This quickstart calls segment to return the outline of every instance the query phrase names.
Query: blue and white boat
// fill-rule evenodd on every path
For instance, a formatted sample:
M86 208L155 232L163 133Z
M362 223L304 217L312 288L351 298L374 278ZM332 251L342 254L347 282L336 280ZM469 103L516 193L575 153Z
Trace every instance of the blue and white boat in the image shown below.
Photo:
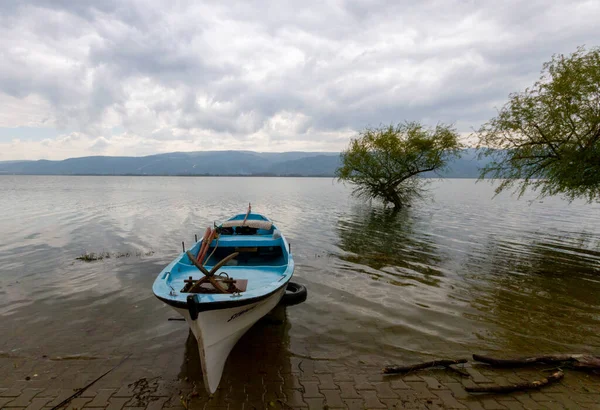
M236 343L247 330L276 306L283 297L294 270L294 263L289 244L273 223L263 215L252 213L249 208L248 213L237 215L213 229L208 228L203 238L187 251L182 253L159 274L153 285L153 291L156 296L183 316L197 339L205 387L210 394L215 392L220 382L227 357Z

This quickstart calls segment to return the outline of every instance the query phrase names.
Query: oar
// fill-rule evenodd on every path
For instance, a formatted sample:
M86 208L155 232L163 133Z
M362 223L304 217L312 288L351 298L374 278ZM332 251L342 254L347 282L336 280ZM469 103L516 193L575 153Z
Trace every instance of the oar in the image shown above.
M225 265L228 262L239 255L239 252L235 252L226 257L214 266L209 273L210 273L209 277L210 276L214 275L218 269Z

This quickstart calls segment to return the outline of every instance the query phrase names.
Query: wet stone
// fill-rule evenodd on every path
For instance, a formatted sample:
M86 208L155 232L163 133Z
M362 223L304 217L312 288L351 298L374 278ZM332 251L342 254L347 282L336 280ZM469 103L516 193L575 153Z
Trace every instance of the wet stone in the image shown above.
M401 378L406 382L420 382L424 380L420 377L416 375L412 374L413 375L407 375Z
M394 398L380 398L380 401L384 404L385 404L387 409L398 409L403 408L403 403L400 399Z
M377 392L377 396L380 398L397 398L398 394L394 392L389 383L385 382L377 382L379 383L374 383L375 388Z
M294 374L286 374L284 375L283 388L286 389L299 389L303 388L298 379Z
M40 410L51 400L53 400L49 397L45 397L47 398L36 398L32 399L31 403L27 406L26 410Z
M485 410L501 410L506 409L506 407L495 400L490 398L482 398L480 400Z
M451 391L447 390L439 390L434 392L440 399L443 403L444 407L448 409L466 409L466 407L457 401L455 397L453 396Z
M3 409L6 404L14 400L14 398L12 397L0 397L0 409Z
M299 407L306 407L307 405L303 399L302 393L298 390L293 390L285 389L283 390L284 398L284 403L289 406L294 408Z
M512 402L502 402L503 405L509 410L523 410L526 408L520 402L516 401Z
M364 400L360 399L348 399L344 398L343 400L346 406L349 410L363 410L365 409L365 405Z
M317 382L309 382L301 381L300 383L303 385L304 389L303 396L305 399L308 398L312 398L323 397L319 390L319 383Z
M409 387L401 378L393 378L395 379L391 379L390 384L391 388L395 390L400 389L404 390L406 389L410 389L410 385Z
M324 389L338 389L338 387L334 382L332 374L318 374L317 377L319 380L319 389L323 390Z
M314 372L318 374L328 373L332 373L331 369L326 361L324 361L318 360L320 361L315 361L314 368Z
M107 406L108 406L108 400L115 391L115 389L100 389L92 401L86 404L86 407L98 407L103 408Z
M295 373L285 370L291 368L277 361L277 365L265 373L241 372L234 378L225 377L215 395L210 399L203 387L201 374L196 378L167 379L156 375L146 367L129 371L128 375L120 375L114 380L107 376L106 380L86 390L84 395L73 400L66 408L74 410L91 409L123 410L128 409L160 410L165 409L190 410L209 408L246 409L282 409L299 408L336 409L340 408L359 409L447 409L476 410L569 409L574 408L595 409L600 401L600 395L594 392L596 379L573 376L568 386L556 385L554 389L545 389L529 392L519 392L508 395L474 395L466 392L463 387L479 385L467 377L453 383L433 372L425 372L415 377L381 377L380 368L364 366L358 369L337 364L327 366L335 373ZM80 386L78 381L92 377L88 375L66 378L61 382L64 388L33 389L18 381L11 381L9 386L0 388L0 394L6 395L19 389L17 396L0 397L0 407L12 410L23 408L30 410L48 410L74 393ZM493 377L494 382L508 382L515 377L510 371ZM534 373L521 375L527 380L540 376ZM303 358L306 369L316 370ZM180 396L186 398L186 409L180 400ZM65 369L64 364L58 364L55 369ZM190 396L193 390L198 391L198 396ZM108 366L97 364L102 369Z
M304 401L308 406L309 410L323 410L324 408L324 398L318 398L312 397L314 398L305 398Z
M333 375L334 382L352 382L353 378L351 374L345 370L344 371L338 372L334 372Z
M64 408L66 410L80 410L84 407L86 403L90 402L93 399L89 398L83 398L79 397L70 401Z
M27 388L23 389L22 393L17 397L13 400L7 403L5 407L27 407L35 396L43 390L41 389L31 389Z
M355 386L354 386L356 390L374 390L375 386L369 381L367 375L364 374L354 375Z
M523 404L525 408L535 410L544 408L545 407L532 399L528 394L524 393L525 394L520 394L513 396L522 404Z
M440 389L444 389L445 387L441 384L439 380L433 377L429 376L422 376L422 378L427 384L428 389L432 389L435 390Z
M161 410L163 407L168 398L166 397L158 397L153 400L149 402L150 403L146 406L145 410Z
M365 402L365 406L368 408L387 408L387 406L379 400L375 391L366 390L362 390L358 392L364 400Z
M325 402L328 407L333 408L343 408L344 404L340 395L340 391L338 390L333 390L321 389L321 393L324 394L325 398Z
M109 405L105 408L108 410L120 410L124 407L126 402L129 401L129 398L118 398L112 397L114 398L109 399Z
M415 391L417 395L419 398L432 399L437 399L437 396L430 391L427 387L426 383L424 382L407 382L407 386L408 384L414 392Z
M466 370L470 375L473 382L478 383L490 383L493 381L486 377L476 369L472 367L467 367L463 370Z
M457 382L456 383L452 383L446 382L448 383L444 383L444 384L452 393L455 398L459 399L463 399L471 397L471 396L464 388L462 384Z
M17 397L21 395L22 391L22 389L12 388L8 389L6 389L1 393L0 397Z
M478 401L468 401L464 403L469 410L485 410L482 404Z
M339 395L343 398L354 399L360 399L361 397L356 390L353 382L338 382L338 386L339 386L341 391Z

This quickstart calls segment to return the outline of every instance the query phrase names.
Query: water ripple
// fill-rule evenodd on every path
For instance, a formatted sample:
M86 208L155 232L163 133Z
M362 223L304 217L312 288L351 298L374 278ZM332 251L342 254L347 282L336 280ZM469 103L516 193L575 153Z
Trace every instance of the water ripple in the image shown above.
M0 241L0 348L13 348L16 339L23 349L34 349L41 344L55 355L85 352L104 355L140 349L153 356L182 342L175 334L181 330L165 320L174 314L153 297L150 288L156 274L181 251L181 240L188 244L210 224L245 210L248 202L274 220L290 241L297 266L295 278L309 287L309 301L290 309L290 350L349 361L386 359L414 360L414 356L450 355L493 350L522 353L533 351L589 351L600 346L600 205L527 197L518 201L507 194L493 198L493 186L468 180L433 181L429 199L395 213L351 199L350 188L327 179L251 178L73 177L0 177L0 182L0 223L3 235ZM134 256L84 263L74 259L85 252L129 253Z

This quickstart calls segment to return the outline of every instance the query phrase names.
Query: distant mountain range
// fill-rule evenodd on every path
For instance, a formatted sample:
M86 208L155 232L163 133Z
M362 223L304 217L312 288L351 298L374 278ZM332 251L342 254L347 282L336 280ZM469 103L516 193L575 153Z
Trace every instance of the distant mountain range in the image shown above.
M180 176L206 175L223 176L317 176L332 177L340 162L340 153L306 152L264 153L248 151L207 151L203 152L179 152L138 157L120 157L98 156L72 158L60 161L39 160L35 161L8 161L0 162L0 174L49 175L135 175ZM478 170L485 162L476 159L474 149L465 149L462 158L451 162L447 171L443 172L440 176L450 178L478 178ZM435 176L433 173L425 176Z

